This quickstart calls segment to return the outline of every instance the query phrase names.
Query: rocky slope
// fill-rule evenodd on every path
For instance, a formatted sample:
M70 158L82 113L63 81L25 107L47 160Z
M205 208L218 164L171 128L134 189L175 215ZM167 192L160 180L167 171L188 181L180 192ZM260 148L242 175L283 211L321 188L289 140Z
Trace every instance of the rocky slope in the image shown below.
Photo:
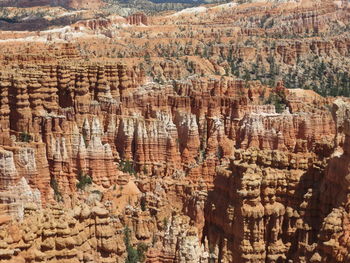
M22 8L23 7L45 6L60 6L68 8L77 9L94 9L99 8L103 6L103 2L98 0L91 1L81 0L53 0L55 1L49 0L30 0L32 1L24 0L19 0L15 1L11 0L1 0L0 5L1 7L5 7L9 6Z
M348 23L348 8L345 3L302 1L302 2L229 4L186 10L177 13L149 17L138 13L125 18L116 16L78 21L66 27L39 32L1 32L0 39L0 262L154 262L349 262L349 184L348 180L349 130L349 98L324 97L311 90L290 89L284 75L288 69L312 68L311 58L317 56L341 72L347 72L349 47L346 27ZM347 91L345 73L326 88L331 94L334 88ZM324 64L321 71L308 71L313 82L321 81L330 73ZM271 19L275 20L271 27L263 26ZM299 80L295 80L295 87L303 87ZM287 39L288 34L295 34L296 38Z

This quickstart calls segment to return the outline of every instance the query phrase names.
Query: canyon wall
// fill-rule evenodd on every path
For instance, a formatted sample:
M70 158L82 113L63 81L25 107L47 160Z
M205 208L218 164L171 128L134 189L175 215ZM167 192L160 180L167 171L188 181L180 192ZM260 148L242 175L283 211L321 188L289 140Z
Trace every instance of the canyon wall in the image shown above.
M13 260L66 260L70 262L90 262L85 258L94 258L98 262L122 261L126 257L123 225L131 226L134 245L142 241L150 245L147 256L148 262L201 262L212 259L222 262L261 262L278 260L312 258L322 244L317 237L324 227L322 219L327 219L331 209L339 204L324 205L320 200L321 190L327 183L327 159L331 157L337 132L344 130L345 136L338 135L339 147L347 145L346 124L335 125L335 118L325 106L328 102L321 97L311 102L284 88L282 82L272 89L252 82L244 83L231 77L215 78L201 77L166 85L147 82L143 69L122 64L66 64L62 61L58 64L44 64L32 66L22 66L20 71L9 71L1 76L0 89L2 96L1 104L2 150L1 190L2 216L5 226L10 220L8 216L22 220L19 229L35 220L40 232L31 232L33 242L23 248L17 243L26 237L17 237L18 242L5 243L4 247L12 246L2 257ZM57 228L52 239L64 242L46 248L46 236L39 234L51 220L68 222L66 234ZM281 96L289 106L278 114L274 105L264 103L266 97ZM90 178L94 187L89 190L81 189L78 183L86 176ZM86 209L99 210L81 218L81 201L92 203ZM83 234L90 228L98 231L99 227L111 229L102 235L89 231L89 235ZM113 218L116 212L122 223L115 229ZM52 215L52 219L40 216L40 212ZM64 209L80 210L74 215ZM86 248L85 242L89 242L92 252ZM65 203L65 208L52 204ZM34 219L28 209L34 213L38 219ZM99 219L100 208L104 211ZM70 254L61 254L68 249Z
M303 1L282 3L247 3L202 7L151 17L138 13L125 18L117 16L89 18L61 28L38 32L1 32L0 48L0 262L52 262L77 263L146 262L150 263L257 262L349 262L349 184L348 179L349 147L349 99L322 96L311 90L322 86L324 95L346 94L348 90L349 47L347 28L349 15L346 3Z
M1 0L0 2L0 6L3 7L26 7L47 6L60 6L71 9L96 9L101 7L105 4L102 1L98 0L89 1L83 0L29 0L31 1L25 0Z

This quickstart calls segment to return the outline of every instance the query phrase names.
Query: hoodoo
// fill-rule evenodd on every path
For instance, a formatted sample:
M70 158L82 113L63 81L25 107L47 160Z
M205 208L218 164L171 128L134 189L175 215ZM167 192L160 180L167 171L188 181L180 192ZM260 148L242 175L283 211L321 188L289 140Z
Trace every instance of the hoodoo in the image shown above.
M282 263L350 263L350 156L350 36L350 7L347 1L236 1L225 3L208 1L205 5L189 0L171 3L160 1L0 1L0 139L0 263L135 263L139 262L154 263Z

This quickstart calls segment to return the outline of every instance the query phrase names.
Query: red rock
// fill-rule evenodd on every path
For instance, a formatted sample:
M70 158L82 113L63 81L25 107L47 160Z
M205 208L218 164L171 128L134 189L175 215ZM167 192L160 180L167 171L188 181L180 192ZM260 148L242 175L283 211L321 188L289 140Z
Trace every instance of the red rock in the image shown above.
M136 13L131 15L126 18L128 23L132 25L139 25L137 26L144 25L148 26L148 20L146 15L142 13Z

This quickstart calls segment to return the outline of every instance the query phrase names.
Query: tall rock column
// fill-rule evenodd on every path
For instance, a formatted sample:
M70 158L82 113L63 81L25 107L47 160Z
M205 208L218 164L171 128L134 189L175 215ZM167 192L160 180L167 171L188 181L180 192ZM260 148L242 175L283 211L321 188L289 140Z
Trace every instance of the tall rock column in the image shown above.
M59 93L59 103L61 107L70 107L73 105L73 101L74 97L73 95L74 91L71 79L71 71L68 66L58 66L57 71L57 81Z
M32 110L34 116L42 116L44 112L41 90L41 85L38 81L39 78L40 80L40 75L36 73L33 73L29 75L28 91L29 95L30 106Z
M118 64L118 69L119 83L119 87L118 87L120 92L120 96L123 97L130 95L130 89L129 91L130 82L127 75L126 65L120 64Z
M12 152L3 150L0 150L0 191L4 191L10 189L8 188L14 185L18 182L20 178L17 172L14 162L14 157Z
M9 120L10 112L8 94L8 90L11 85L11 83L8 77L9 76L1 76L0 81L0 143L3 145L9 144L10 138L10 124Z
M116 98L120 96L118 89L119 84L118 73L118 69L117 65L106 65L105 68L106 73L107 77L107 80L110 84L110 89L112 97L116 99Z
M267 244L267 261L265 262L272 263L278 260L285 260L285 254L286 250L281 238L283 233L282 228L283 220L285 212L285 209L284 205L276 201L277 178L274 177L273 174L266 174L263 179L262 184L262 191L264 210L265 215L264 218L265 236L264 238Z
M46 111L51 112L57 112L58 108L57 82L57 78L55 75L55 70L52 66L48 65L44 65L43 64L42 69L44 76L41 78L40 82L42 86L42 90L41 88L43 99L43 105Z
M90 100L89 87L88 71L84 68L79 68L76 76L75 83L76 87L75 88L75 98L74 102L75 106L75 111L79 114L84 115L88 113L89 113ZM83 118L78 118L81 119L85 119Z
M29 131L31 125L32 115L30 107L29 98L28 94L26 80L19 76L14 78L13 85L15 90L14 107L13 111L11 113L11 128L19 132L29 132Z
M264 238L264 228L265 230L264 221L264 208L261 202L260 194L261 182L261 177L253 171L246 171L241 179L241 189L239 190L240 202L240 210L237 215L237 218L235 222L235 226L237 233L237 239L234 240L234 258L241 260L238 262L249 262L264 263L266 254Z
M108 86L105 74L104 67L100 66L99 68L98 66L97 84L96 89L96 97L97 101L102 102L104 102L109 100L112 98L110 90L110 87Z

